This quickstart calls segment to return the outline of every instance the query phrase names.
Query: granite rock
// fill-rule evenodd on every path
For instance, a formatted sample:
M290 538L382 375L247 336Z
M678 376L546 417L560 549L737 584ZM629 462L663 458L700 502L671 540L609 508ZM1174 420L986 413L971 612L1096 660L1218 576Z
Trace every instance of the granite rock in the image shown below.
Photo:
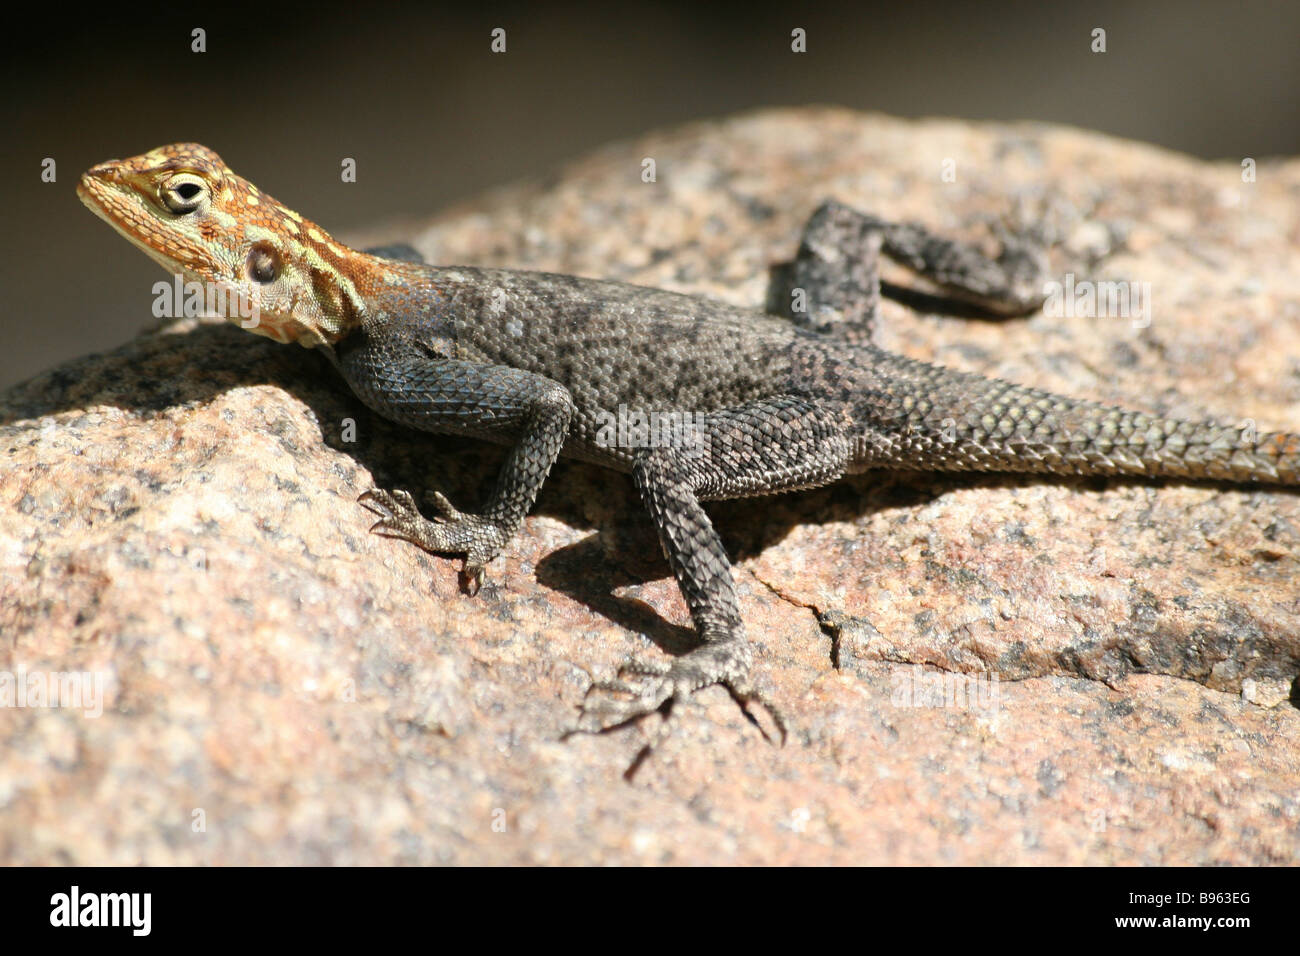
M0 704L0 862L101 864L438 863L765 863L1232 864L1300 861L1300 588L1300 496L1280 490L1114 481L873 473L800 495L719 504L711 509L732 556L760 679L788 709L794 731L785 748L772 747L719 687L676 708L664 743L643 755L660 717L607 735L565 738L590 679L609 677L622 659L688 647L688 616L628 480L581 464L560 463L521 535L474 599L460 592L455 561L372 535L357 496L372 485L438 490L471 508L493 479L502 451L467 440L421 436L377 419L349 395L323 357L204 320L183 320L36 377L0 395ZM354 243L410 240L432 261L561 271L654 285L750 305L763 302L768 267L792 254L803 220L825 196L979 241L1004 213L1049 224L1062 241L1052 260L1057 275L1143 283L1152 308L1143 318L1050 314L992 323L884 306L881 343L912 356L1096 400L1268 429L1300 428L1300 160L1259 162L1257 182L1243 183L1239 162L1203 163L1153 148L1059 127L903 120L830 109L767 111L655 133L605 148L537 182L505 188L425 222L377 228ZM58 684L58 674L91 674L103 696L56 708L15 694ZM258 184L310 215L289 181ZM657 182L641 181L644 158L656 159Z

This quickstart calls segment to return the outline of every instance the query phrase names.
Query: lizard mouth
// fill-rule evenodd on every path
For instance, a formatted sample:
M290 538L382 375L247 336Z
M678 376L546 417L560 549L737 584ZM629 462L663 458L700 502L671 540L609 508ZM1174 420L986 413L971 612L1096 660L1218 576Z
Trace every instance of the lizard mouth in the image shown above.
M192 272L196 266L182 255L169 255L139 237L156 232L150 221L152 217L123 176L119 167L113 160L91 167L80 177L76 189L78 197L87 208L130 242L169 272ZM181 254L186 247L178 247L174 251Z
M87 208L140 248L150 250L135 239L129 220L136 218L125 215L122 207L130 202L121 195L125 185L119 172L111 162L92 167L81 176L76 189L78 197Z
M76 188L77 195L81 202L98 216L116 227L120 225L111 214L109 209L113 188L106 181L111 175L114 180L120 181L106 163L86 171L81 177Z
M81 175L76 188L79 199L93 211L102 216L104 212L123 202L122 193L131 187L123 173L120 161L108 160L92 167Z

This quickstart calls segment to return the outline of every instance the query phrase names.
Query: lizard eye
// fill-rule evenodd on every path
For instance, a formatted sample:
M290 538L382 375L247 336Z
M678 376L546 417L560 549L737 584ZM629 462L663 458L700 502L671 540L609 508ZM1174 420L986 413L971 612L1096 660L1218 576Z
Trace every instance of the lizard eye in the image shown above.
M252 280L262 284L270 283L276 279L280 271L280 258L278 252L269 242L261 241L256 243L250 248L246 262L247 273Z
M177 215L184 215L193 211L202 204L207 194L207 187L203 180L194 174L179 174L172 177L163 184L160 191L161 200L168 210Z

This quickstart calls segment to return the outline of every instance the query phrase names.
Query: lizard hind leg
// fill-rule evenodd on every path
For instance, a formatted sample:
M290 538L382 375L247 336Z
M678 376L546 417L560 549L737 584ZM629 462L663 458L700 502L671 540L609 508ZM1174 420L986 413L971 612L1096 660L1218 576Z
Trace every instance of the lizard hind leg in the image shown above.
M1046 253L1052 241L1046 229L1019 225L1014 229L999 225L994 231L1002 250L993 259L976 246L939 235L918 224L892 222L829 199L810 218L794 261L773 267L767 309L807 328L830 335L850 344L862 345L872 340L881 294L921 309L1008 317L1027 314L1039 308L1045 299L1044 287L1050 271ZM882 255L902 265L938 286L939 296L881 281L878 258Z
M824 202L814 213L805 228L795 259L772 268L766 309L805 328L831 336L849 344L867 344L872 338L880 301L879 258L884 236L882 222L834 201Z
M882 231L882 251L884 255L931 281L942 290L943 294L993 316L1011 317L1029 314L1042 306L1046 296L1044 290L1049 274L1047 251L1050 241L1042 230L1026 228L1016 231L1000 225L993 230L1001 248L997 258L991 258L975 245L940 236L915 223L892 223L874 220ZM901 301L943 299L885 284L885 295Z
M701 645L671 662L629 662L620 669L618 680L593 684L583 704L577 730L595 733L622 725L714 683L724 685L747 713L752 702L767 710L783 741L787 729L783 714L749 680L752 650L746 639L727 554L700 501L763 494L823 485L843 475L850 447L835 416L818 405L796 396L781 396L706 415L699 443L688 448L653 448L639 452L632 474L660 537L661 544L687 604Z

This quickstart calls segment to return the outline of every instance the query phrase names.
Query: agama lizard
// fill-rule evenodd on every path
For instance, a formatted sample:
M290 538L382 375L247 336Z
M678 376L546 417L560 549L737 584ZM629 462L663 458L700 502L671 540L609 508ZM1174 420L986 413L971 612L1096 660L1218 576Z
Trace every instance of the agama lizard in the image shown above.
M882 289L877 268L881 253L915 271L952 296L999 315L1027 314L1042 305L1046 258L1040 244L1008 235L997 259L915 225L891 223L829 200L813 213L794 261L774 270L770 313L633 285L536 272L425 265L416 255L353 251L232 172L213 151L196 144L178 144L90 168L77 187L82 202L170 272L248 296L258 316L255 333L323 350L361 401L384 417L424 431L469 435L510 446L494 490L478 513L461 512L437 491L427 520L406 491L368 490L360 500L381 517L372 530L437 553L465 554L462 584L474 594L491 562L514 538L558 455L572 456L631 475L654 523L701 642L670 663L628 663L615 680L591 685L577 727L594 732L623 724L711 684L724 684L741 705L762 704L785 737L782 715L750 682L751 659L728 558L701 502L811 488L872 468L1152 476L1300 485L1300 436L1284 433L1252 434L1232 426L1166 419L946 369L882 350L870 341ZM610 441L606 425L618 409L689 416L696 428L687 442Z

